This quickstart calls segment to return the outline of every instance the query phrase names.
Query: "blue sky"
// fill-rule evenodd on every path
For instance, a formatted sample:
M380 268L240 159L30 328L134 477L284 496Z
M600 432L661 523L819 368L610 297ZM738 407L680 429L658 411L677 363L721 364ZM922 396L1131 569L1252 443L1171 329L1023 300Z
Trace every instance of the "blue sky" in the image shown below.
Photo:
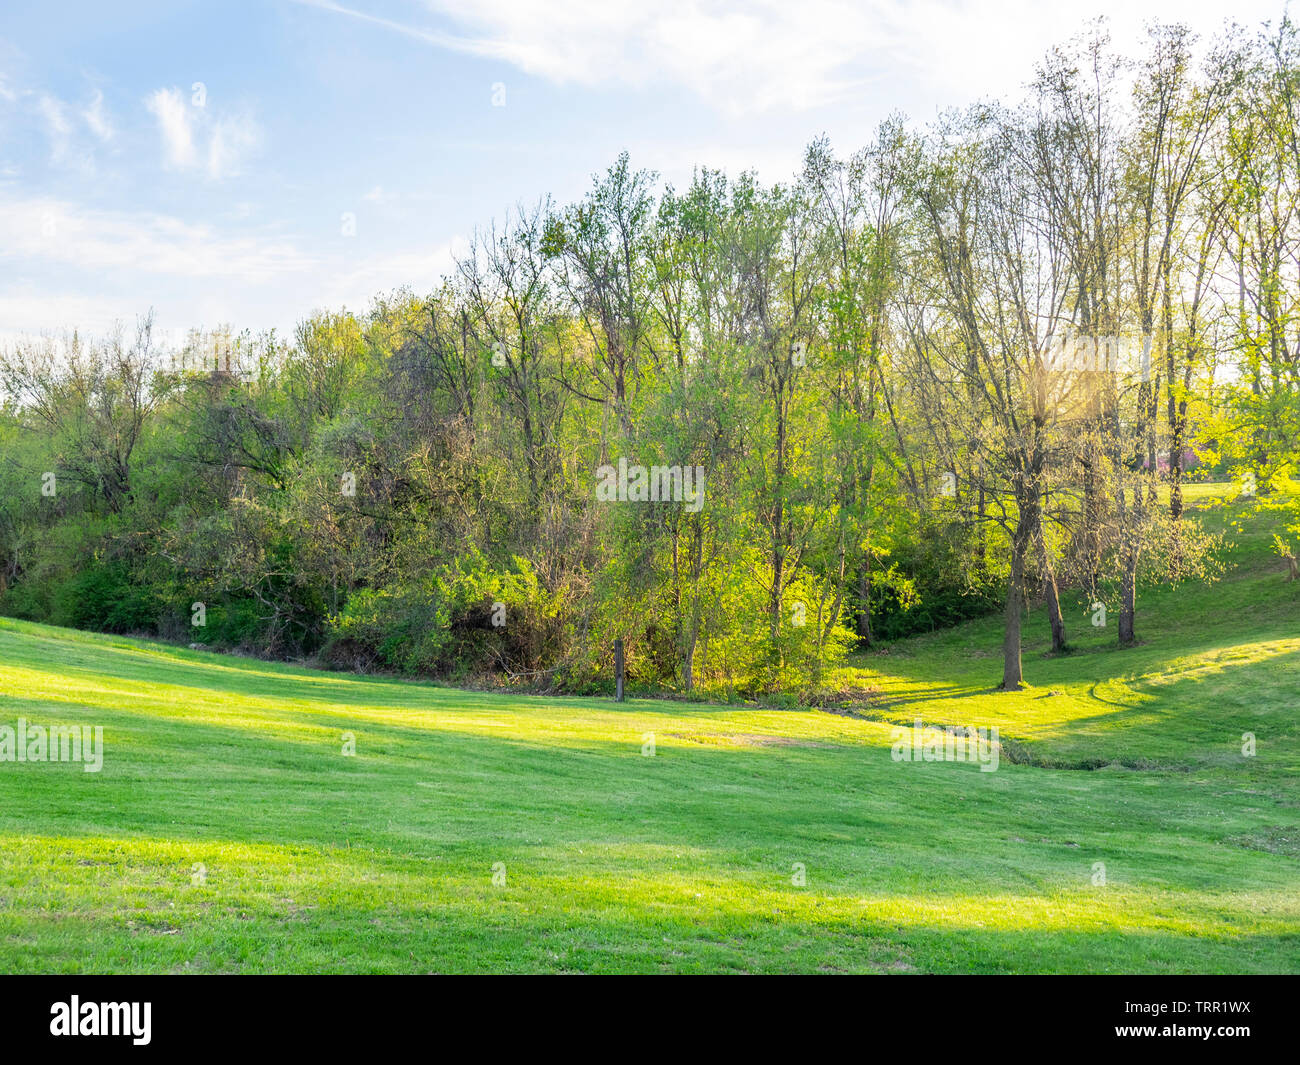
M695 164L756 169L768 181L790 176L807 141L824 132L845 153L865 143L882 117L899 109L923 123L941 107L1017 91L1046 47L1080 30L1086 17L1107 13L1116 42L1135 41L1147 17L1180 18L1205 33L1217 31L1226 13L1222 4L1146 0L1070 5L974 0L796 0L726 4L704 0L525 2L521 0L312 0L20 3L7 2L0 16L0 337L70 328L99 331L151 309L167 334L190 327L287 328L317 306L364 308L371 296L401 284L429 291L473 229L543 195L571 201L626 147L634 163L682 185ZM1281 16L1283 2L1240 0L1229 13L1246 24Z

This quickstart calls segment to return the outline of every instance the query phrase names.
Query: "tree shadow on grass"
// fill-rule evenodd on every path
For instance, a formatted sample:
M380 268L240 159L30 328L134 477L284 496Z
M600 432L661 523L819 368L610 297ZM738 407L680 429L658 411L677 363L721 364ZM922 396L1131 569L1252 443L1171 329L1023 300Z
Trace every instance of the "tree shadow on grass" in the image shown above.
M88 884L60 912L34 908L22 897L10 912L11 938L0 950L6 971L100 970L242 972L812 972L1294 972L1300 969L1295 932L1247 930L1255 918L1244 901L1228 913L1220 900L1204 897L1205 927L1165 928L1170 900L1151 896L1138 905L1087 903L1089 928L1074 927L1078 908L1093 892L1032 896L965 890L833 891L795 888L774 869L747 867L728 854L696 854L700 869L628 867L624 860L559 869L545 852L531 854L488 843L421 862L376 852L330 852L311 866L312 854L266 852L224 859L211 840L195 839L131 856L128 868L115 841L93 841L77 868ZM125 894L96 898L88 881L104 875L119 893L123 875L132 878ZM212 863L205 884L186 887L193 854ZM492 885L491 863L503 859L510 873L504 885ZM101 861L118 863L101 873Z

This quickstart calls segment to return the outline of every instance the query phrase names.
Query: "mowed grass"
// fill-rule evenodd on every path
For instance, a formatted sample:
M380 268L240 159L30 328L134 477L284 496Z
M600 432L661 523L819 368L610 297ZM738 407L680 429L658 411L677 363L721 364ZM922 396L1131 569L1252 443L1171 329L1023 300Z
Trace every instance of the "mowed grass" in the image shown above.
M1220 585L1143 593L1137 649L1113 650L1114 629L1091 630L1081 603L1071 607L1073 654L1049 659L1044 618L1031 618L1025 655L1030 691L997 694L999 629L995 618L859 657L836 681L873 689L864 717L692 703L496 696L386 679L332 674L0 619L0 722L103 725L107 752L99 774L71 764L0 764L0 969L7 972L1300 972L1300 589L1267 554L1268 522L1234 506L1206 518L1243 524ZM927 724L997 725L1008 748L995 773L962 763L897 763L891 757L891 725L920 718ZM1242 733L1256 734L1256 756L1242 755ZM355 756L343 755L343 733L355 735Z

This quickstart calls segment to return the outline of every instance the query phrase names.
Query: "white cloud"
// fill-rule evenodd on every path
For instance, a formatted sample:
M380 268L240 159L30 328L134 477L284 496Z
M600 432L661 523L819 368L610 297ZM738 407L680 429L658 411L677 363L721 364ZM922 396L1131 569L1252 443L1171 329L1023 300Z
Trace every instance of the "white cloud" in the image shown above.
M844 67L864 50L885 47L871 9L840 0L807 0L797 5L784 0L759 0L742 9L718 0L663 0L655 5L612 4L605 0L581 0L541 5L522 0L424 0L431 13L454 21L466 33L454 34L403 24L327 0L299 0L304 3L387 27L435 46L508 62L525 72L561 84L597 85L615 82L639 88L665 83L683 85L727 113L760 112L779 106L800 110L841 99L866 83Z
M220 180L240 173L248 156L261 142L261 130L253 118L246 114L213 114L208 106L198 107L177 88L160 88L145 99L146 107L155 116L163 145L165 164L171 168L181 170L197 169L201 164L209 179ZM206 148L199 148L206 139Z
M208 149L207 173L214 180L238 174L246 157L259 143L260 131L255 122L247 116L225 116L214 122Z
M90 103L82 112L82 117L94 135L101 141L106 142L113 138L114 132L112 125L105 108L103 91L96 89Z
M0 261L29 259L40 263L103 271L130 270L133 274L204 279L237 279L259 284L312 269L317 261L285 239L221 235L208 226L188 223L169 216L149 213L129 213L82 208L54 198L0 200Z
M731 118L778 111L801 112L876 96L889 108L959 104L978 97L1012 92L1028 80L1045 49L1078 31L1089 17L1109 13L1115 24L1115 40L1139 41L1144 23L1154 18L1185 21L1206 34L1218 29L1226 13L1215 0L1096 0L1088 7L1043 4L1037 0L753 0L741 5L727 0L658 0L654 4L612 3L608 0L422 0L429 15L452 29L402 23L372 14L361 0L351 7L329 0L297 0L301 3L384 27L433 46L502 61L550 82L591 87L615 85L644 89L667 85L684 88ZM1279 17L1282 0L1237 0L1231 15L1244 23Z
M1028 80L1045 50L1080 30L1087 19L1108 13L1118 41L1140 43L1145 23L1153 19L1185 21L1206 35L1219 30L1228 12L1214 0L1096 0L1089 6L1043 4L1038 0L750 0L743 5L723 0L660 0L652 4L616 4L603 0L575 0L542 6L527 0L423 0L428 8L476 35L460 43L464 50L505 59L523 70L558 83L651 85L665 82L684 86L722 111L736 115L781 109L804 111L844 101L889 77L877 90L898 97L900 72L957 103L974 97L1012 91ZM1279 16L1281 0L1237 0L1231 15L1244 22Z
M167 166L184 169L194 166L197 158L194 141L192 110L178 89L157 89L146 100L146 107L156 118L163 145Z
M681 85L720 110L734 115L778 109L804 110L846 98L865 84L865 73L852 62L881 49L889 43L881 27L878 2L868 5L830 0L760 0L743 6L710 0L665 0L656 4L620 5L601 0L579 0L559 6L530 4L514 0L425 0L431 8L473 31L483 43L476 50L508 61L526 72L560 84L596 85L619 82L639 89L663 83Z
M23 93L27 97L34 97L36 112L43 125L49 145L49 160L52 166L69 170L78 171L85 176L93 176L95 172L95 160L93 148L87 145L79 133L70 108L59 98L44 92L38 93Z
M180 327L227 322L243 327L287 329L316 307L365 309L376 295L407 285L418 293L432 291L442 276L452 271L454 254L465 250L460 238L425 249L396 246L362 255L354 241L340 241L317 253L281 235L252 232L233 234L165 215L91 209L52 197L0 198L0 342L18 333L33 334L75 327L101 333L115 321L130 321L153 306L161 321Z
M47 137L50 144L50 161L57 165L65 165L69 160L71 153L71 141L72 127L65 107L60 100L47 94L40 94L37 103L37 110L44 123Z
M113 130L105 106L102 92L97 89L86 107L77 111L59 98L47 92L24 90L21 94L11 93L11 98L16 99L20 96L29 101L34 100L35 111L43 126L50 148L49 160L53 166L80 171L88 177L95 174L95 145L86 136L86 127L101 144L113 138Z

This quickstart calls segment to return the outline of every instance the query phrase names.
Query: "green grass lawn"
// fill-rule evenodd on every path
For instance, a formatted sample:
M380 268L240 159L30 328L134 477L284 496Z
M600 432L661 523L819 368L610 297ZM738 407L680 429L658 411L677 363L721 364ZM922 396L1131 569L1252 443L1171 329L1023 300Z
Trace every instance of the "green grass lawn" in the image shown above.
M1000 626L993 618L858 657L836 683L869 690L860 716L671 702L501 696L317 671L0 619L0 722L103 725L106 752L99 774L74 765L0 763L0 969L7 972L844 971L903 972L1300 972L1300 589L1267 552L1268 526L1238 506L1208 513L1209 522L1238 522L1229 574L1217 586L1143 592L1136 649L1114 650L1114 629L1091 630L1081 603L1070 605L1072 654L1049 659L1045 620L1035 614L1026 632L1026 692L998 695ZM897 763L890 757L891 725L920 718L927 723L998 726L1006 748L996 773L957 763ZM1242 733L1256 734L1257 755L1242 756ZM343 733L355 735L355 756L343 755Z

